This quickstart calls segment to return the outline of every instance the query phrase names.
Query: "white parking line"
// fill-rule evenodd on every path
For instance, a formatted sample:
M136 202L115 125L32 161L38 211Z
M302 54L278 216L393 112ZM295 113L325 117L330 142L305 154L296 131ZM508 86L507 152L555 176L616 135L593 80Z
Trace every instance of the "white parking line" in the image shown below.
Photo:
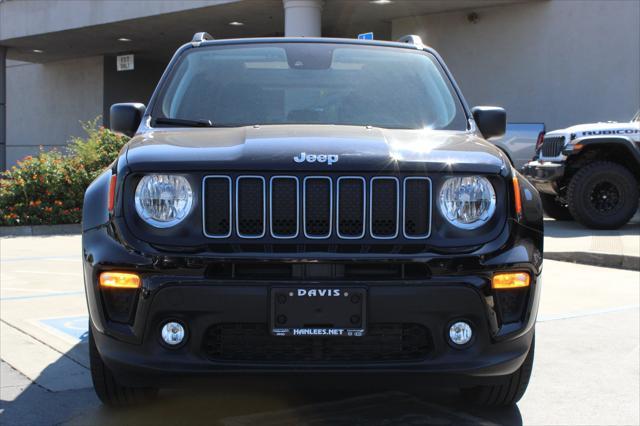
M21 292L47 293L67 293L70 291L68 290L57 290L45 288L41 288L37 289L33 288L27 288L7 287L3 286L0 290L5 290Z
M640 305L626 305L628 306L623 306L611 308L582 311L574 312L565 314L545 315L541 315L537 317L537 322L543 322L575 318L594 315L604 314L617 312L629 310L640 309Z
M44 261L67 262L79 262L82 258L79 256L38 256L36 257L22 257L4 258L0 258L0 262L6 263L11 262L34 261Z
M49 275L54 275L73 276L82 276L82 273L59 272L57 272L37 271L25 270L15 270L9 272L22 273L34 274Z

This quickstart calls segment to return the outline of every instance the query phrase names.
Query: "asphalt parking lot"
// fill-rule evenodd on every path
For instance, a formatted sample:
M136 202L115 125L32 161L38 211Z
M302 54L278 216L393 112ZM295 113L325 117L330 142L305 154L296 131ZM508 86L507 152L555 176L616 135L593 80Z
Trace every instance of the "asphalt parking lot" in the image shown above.
M65 236L0 238L0 359L0 424L186 424L259 425L304 424L310 425L497 424L569 425L576 424L640 424L640 272L636 269L599 267L589 259L580 264L547 259L544 266L542 298L537 329L534 374L527 393L517 408L506 410L478 410L461 405L455 391L422 384L416 378L382 383L374 378L291 377L274 379L251 377L214 381L207 388L162 391L160 400L142 408L112 411L101 406L91 387L87 348L87 317L80 263L80 236ZM586 253L604 252L633 257L640 253L640 224L636 222L619 231L592 235L573 224L559 224L548 220L546 250L563 254L549 257L572 261L582 261Z

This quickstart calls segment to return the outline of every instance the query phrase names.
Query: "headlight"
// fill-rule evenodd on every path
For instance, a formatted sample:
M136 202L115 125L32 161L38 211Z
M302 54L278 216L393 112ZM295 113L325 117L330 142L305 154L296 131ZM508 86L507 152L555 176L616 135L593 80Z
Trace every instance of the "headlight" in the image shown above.
M135 203L136 211L143 220L154 227L165 228L173 226L179 223L187 216L191 209L193 201L193 195L191 187L188 181L185 177L176 175L166 175L158 174L144 176L138 184L135 194Z
M459 228L464 229L474 229L479 227L486 223L494 214L496 206L496 198L494 188L487 178L479 176L467 176L463 177L455 177L447 179L440 190L439 199L439 203L440 209L443 215L450 223Z

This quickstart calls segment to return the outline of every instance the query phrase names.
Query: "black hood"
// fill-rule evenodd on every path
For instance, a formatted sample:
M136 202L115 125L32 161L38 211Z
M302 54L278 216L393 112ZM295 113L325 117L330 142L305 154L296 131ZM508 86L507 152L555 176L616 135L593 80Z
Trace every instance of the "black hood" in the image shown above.
M306 172L348 171L375 172L381 171L454 172L498 174L507 167L502 153L491 144L471 132L420 130L400 130L346 126L320 125L272 125L264 126L233 128L178 129L170 128L154 129L132 138L127 151L127 164L132 171L249 171Z

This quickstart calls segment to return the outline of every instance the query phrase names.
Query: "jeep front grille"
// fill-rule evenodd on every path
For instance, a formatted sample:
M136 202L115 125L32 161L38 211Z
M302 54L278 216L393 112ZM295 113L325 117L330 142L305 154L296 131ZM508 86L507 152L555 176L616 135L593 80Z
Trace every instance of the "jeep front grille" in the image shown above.
M203 220L204 234L210 238L222 238L259 239L263 238L284 239L326 240L334 237L343 240L354 240L368 238L379 240L392 240L397 238L416 239L427 239L431 230L431 181L428 177L409 176L402 178L390 176L307 176L303 177L283 175L266 176L244 175L235 176L214 175L203 178Z
M565 138L562 136L551 136L543 138L542 151L542 157L557 157L561 152L564 145Z

